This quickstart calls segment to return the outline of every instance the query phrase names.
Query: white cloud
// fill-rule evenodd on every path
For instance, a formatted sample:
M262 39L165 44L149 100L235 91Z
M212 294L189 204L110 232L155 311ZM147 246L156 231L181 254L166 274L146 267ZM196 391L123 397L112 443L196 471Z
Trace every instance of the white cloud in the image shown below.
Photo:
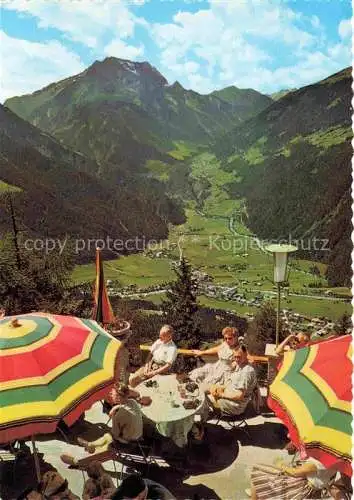
M83 71L84 67L78 55L70 51L57 41L51 41L43 43L38 43L10 37L2 31L0 31L1 39L1 51L0 56L2 73L1 78L0 101L13 96L32 92L61 79Z
M319 17L315 15L314 14L311 18L311 23L312 27L316 29L319 28L320 28L321 25Z
M74 41L79 42L91 48L99 47L102 40L106 37L125 39L133 35L136 25L147 25L145 20L134 15L125 1L121 0L110 1L98 0L58 0L54 1L44 0L7 0L3 7L6 9L33 16L38 20L38 26L42 28L54 28L59 30L68 38ZM144 1L137 1L133 3L141 5Z
M289 4L267 0L227 1L209 0L209 8L205 8L193 13L181 11L174 15L170 23L156 23L152 25L151 34L161 51L161 70L169 75L170 79L177 79L186 85L197 85L196 90L203 92L229 85L255 88L261 91L270 92L282 87L307 85L349 65L348 44L329 42L319 17L315 15L308 16L290 9ZM200 62L200 71L192 75L184 63L193 60ZM343 38L349 35L349 20L339 24L339 33Z
M136 59L143 55L144 51L144 45L139 45L138 47L131 45L126 44L123 40L118 39L110 42L104 49L104 55L111 56L119 58L128 59Z
M344 39L349 38L352 34L352 30L351 19L346 19L348 20L343 20L339 23L338 32L341 38Z

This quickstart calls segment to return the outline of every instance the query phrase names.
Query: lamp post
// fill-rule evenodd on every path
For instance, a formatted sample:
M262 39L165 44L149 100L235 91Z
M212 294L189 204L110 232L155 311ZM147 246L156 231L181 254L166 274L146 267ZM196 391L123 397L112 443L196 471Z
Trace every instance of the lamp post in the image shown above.
M286 244L273 244L265 247L268 252L273 253L274 263L274 282L277 286L277 294L276 337L276 347L279 343L280 313L281 285L283 283L286 281L286 275L288 259L288 254L297 250L297 246Z

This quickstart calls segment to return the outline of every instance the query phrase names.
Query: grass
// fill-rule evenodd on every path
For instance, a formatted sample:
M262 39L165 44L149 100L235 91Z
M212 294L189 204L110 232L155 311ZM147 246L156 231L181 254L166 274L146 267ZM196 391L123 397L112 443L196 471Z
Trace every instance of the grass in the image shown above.
M352 131L350 127L337 126L339 127L333 127L326 130L320 130L310 135L306 136L306 140L311 144L324 149L327 149L333 146L341 143L352 137Z
M146 165L147 169L152 176L157 179L163 182L167 182L169 180L171 167L167 164L159 160L147 160Z
M204 185L205 182L209 184L209 188L206 188L208 195L204 202L204 212L208 214L225 216L230 215L240 206L240 201L230 199L229 195L225 190L225 186L230 183L234 182L235 178L234 173L225 171L221 168L220 161L212 154L205 152L193 158L191 165L191 177L196 185L200 184Z
M9 184L1 180L0 181L0 193L11 193L22 192L22 189L16 186L12 185Z
M200 148L199 146L193 143L190 143L186 141L173 141L175 147L176 148L168 152L169 155L177 160L181 160L182 161L189 158L193 156L197 153Z
M263 162L265 158L260 147L255 145L252 145L247 151L244 156L246 160L247 160L249 164L254 165L259 164Z
M110 261L104 262L104 269L105 279L119 280L123 287L130 284L134 284L141 287L146 287L164 282L173 279L174 274L171 268L171 262L167 259L152 259L141 254L136 254ZM76 266L72 278L75 283L80 283L94 280L95 276L95 269L93 264L89 265Z
M323 149L327 149L333 146L341 143L352 137L352 131L350 127L342 126L338 126L336 127L332 127L325 130L319 130L312 134L305 136L300 136L298 135L289 141L278 153L288 158L291 154L291 145L298 143L301 140L305 141L319 148Z
M271 255L266 254L250 243L249 237L233 237L229 231L227 219L218 219L202 216L191 210L186 210L187 222L183 225L172 227L168 241L161 242L159 248L169 248L170 258L150 258L143 254L135 254L104 263L105 279L118 279L122 286L134 284L142 288L171 281L176 277L170 264L179 258L179 251L177 243L194 268L197 268L211 276L214 284L235 286L249 298L254 297L257 293L276 292L273 283L273 260ZM331 301L312 298L291 296L281 305L300 313L311 316L325 316L335 320L345 312L351 314L351 304L335 300ZM315 294L318 290L304 286L315 281L315 276L307 271L316 264L321 274L320 280L325 284L324 275L327 266L323 264L306 260L293 259L289 274L290 292L309 294ZM200 303L211 307L230 310L242 315L246 312L255 312L256 308L233 301L227 301L201 296ZM72 279L76 282L93 281L95 272L94 264L76 267ZM151 294L147 298L158 305L163 298L163 294ZM350 289L342 287L337 290L344 296L350 297ZM275 305L275 294L270 296ZM336 294L337 288L330 288ZM247 229L240 226L245 233Z

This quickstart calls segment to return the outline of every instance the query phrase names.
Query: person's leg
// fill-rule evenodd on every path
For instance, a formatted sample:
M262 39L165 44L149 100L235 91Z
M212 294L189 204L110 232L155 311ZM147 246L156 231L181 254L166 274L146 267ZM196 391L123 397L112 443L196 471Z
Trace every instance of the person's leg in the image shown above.
M103 451L108 448L107 447L113 440L111 434L107 433L100 438L94 441L87 441L79 437L77 440L78 444L79 444L84 447L86 451L90 453L94 453L96 450L99 451Z
M63 462L69 465L81 467L85 467L94 460L103 461L107 460L111 453L110 446L113 441L112 436L108 433L103 436L95 441L91 442L86 441L80 438L77 440L79 444L81 444L90 455L79 458L76 458L71 455L67 454L62 454L60 457Z
M97 440L90 442L91 445L95 447L96 450L103 448L107 448L113 441L112 435L109 433L105 433L102 437L97 439Z
M237 403L226 399L217 399L217 404L222 414L230 416L234 416L241 415L243 412L241 408L239 408Z
M193 369L190 373L189 371L189 378L193 381L199 383L203 381L207 375L207 372L206 365Z
M132 373L129 378L129 385L134 388L135 387L141 383L144 379L146 377L144 377L146 369L146 365L141 366L136 372Z
M94 461L104 462L112 458L112 449L108 449L105 451L101 451L97 453L89 455L85 457L78 459L68 454L62 454L60 457L63 462L70 466L86 469L87 466Z
M329 488L329 493L330 493L334 500L345 500L351 497L350 496L350 495L344 491L334 484Z

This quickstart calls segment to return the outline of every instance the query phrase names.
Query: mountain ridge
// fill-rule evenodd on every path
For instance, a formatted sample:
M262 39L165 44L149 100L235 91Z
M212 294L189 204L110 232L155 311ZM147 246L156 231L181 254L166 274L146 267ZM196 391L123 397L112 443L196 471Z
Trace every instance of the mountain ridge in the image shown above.
M14 114L7 108L0 106L0 149L1 183L10 185L20 188L22 192L14 197L15 210L21 227L30 237L43 237L46 233L50 238L69 237L80 239L103 239L107 237L124 242L128 238L144 236L146 238L165 238L168 233L168 223L180 223L185 220L182 210L171 200L164 195L163 186L156 181L152 182L146 179L138 187L136 179L133 185L128 175L121 171L120 182L114 186L110 186L91 174L100 167L93 160L62 146L56 140ZM5 210L0 210L0 228L5 231L10 229L10 217ZM83 262L92 257L95 248L83 251L78 257ZM127 253L125 248L122 253Z
M233 196L246 198L250 229L263 238L285 238L291 235L297 239L309 234L310 238L328 239L332 244L330 255L314 249L309 253L303 252L303 256L319 259L329 264L328 274L332 283L337 283L336 274L342 277L341 283L349 284L351 273L348 253L351 247L347 231L342 230L342 240L338 241L334 233L337 222L340 228L349 217L345 212L348 208L347 198L351 183L351 172L350 163L352 151L351 144L351 68L345 69L319 82L288 93L255 116L224 135L214 146L214 150L223 163L223 168L233 172L238 181L230 184L229 189ZM347 268L335 270L331 267L335 261L333 252L342 247L346 254L342 260ZM346 209L336 210L340 203ZM333 168L340 173L333 176Z

